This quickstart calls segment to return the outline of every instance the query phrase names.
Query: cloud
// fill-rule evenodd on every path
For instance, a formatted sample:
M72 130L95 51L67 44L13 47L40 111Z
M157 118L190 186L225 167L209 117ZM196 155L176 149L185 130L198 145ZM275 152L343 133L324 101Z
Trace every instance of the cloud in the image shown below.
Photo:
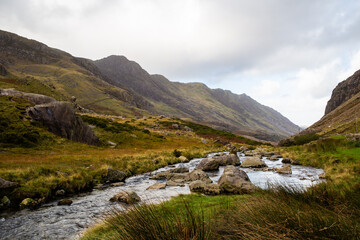
M338 0L307 0L297 1L275 0L263 1L241 0L107 0L53 0L1 0L0 28L43 42L50 46L62 49L76 56L98 59L113 54L124 55L140 64L150 73L160 73L175 81L201 81L213 87L226 88L238 93L246 92L266 105L274 107L286 115L291 112L293 121L302 124L301 114L315 116L302 111L297 118L291 106L283 107L270 98L276 91L281 92L281 103L291 103L295 106L307 105L315 101L320 101L310 107L322 114L326 101L337 82L347 77L350 72L358 69L360 60L360 2L355 0L342 1Z

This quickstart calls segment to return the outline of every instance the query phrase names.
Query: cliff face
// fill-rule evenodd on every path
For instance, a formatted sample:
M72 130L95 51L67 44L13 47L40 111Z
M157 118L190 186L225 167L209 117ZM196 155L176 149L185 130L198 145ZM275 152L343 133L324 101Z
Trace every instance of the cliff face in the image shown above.
M351 76L337 85L337 87L333 90L331 98L328 102L325 111L325 115L326 115L335 109L343 103L350 99L359 92L360 92L360 70L356 72Z

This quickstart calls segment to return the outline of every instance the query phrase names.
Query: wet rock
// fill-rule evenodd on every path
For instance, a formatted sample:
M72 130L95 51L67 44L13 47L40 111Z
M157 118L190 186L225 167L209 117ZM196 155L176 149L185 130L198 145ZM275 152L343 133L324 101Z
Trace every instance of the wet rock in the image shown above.
M246 156L254 156L254 153L251 151L245 151L244 154Z
M319 179L326 179L326 177L325 173L322 173L318 175Z
M166 184L166 186L184 186L185 181L183 180L185 179L176 179L172 180L169 180Z
M173 181L177 180L180 181L184 181L185 183L185 180L187 177L189 173L171 173L173 174L169 175L168 180L173 180Z
M27 114L33 119L40 122L45 126L53 133L61 137L67 138L71 140L88 144L97 145L99 144L99 140L94 134L91 128L82 121L81 117L77 116L73 108L70 103L64 102L59 102L54 102L48 103L46 104L36 105L27 109Z
M31 208L35 205L35 201L31 198L27 198L25 199L21 202L19 206L20 206L20 209Z
M205 188L205 182L204 182L200 180L196 180L196 181L190 183L189 186L191 192L196 192L203 193Z
M295 159L291 159L291 164L294 165L301 165L299 161L300 160Z
M113 196L110 200L110 201L115 202L115 201L122 202L128 204L133 204L138 202L141 201L140 197L133 191L128 190L130 191L126 191L120 192L120 193Z
M214 183L208 183L210 184L206 184L204 190L204 194L209 195L219 195L221 191L219 185Z
M236 154L228 154L230 155L225 155L214 157L219 164L220 166L233 165L237 166L240 165L240 160L237 156Z
M180 156L178 159L183 163L189 162L189 159L188 158L184 156Z
M73 202L72 200L68 199L61 199L58 203L59 206L64 205L70 206Z
M109 187L109 185L107 184L96 184L94 187L94 189L103 190Z
M14 182L8 181L2 178L0 178L0 197L2 197L10 193L16 188L20 186L18 183Z
M103 179L106 181L111 182L109 183L117 182L121 182L125 180L126 178L126 173L122 171L114 169L110 167L108 167L107 170L107 176Z
M110 186L112 187L116 187L123 186L126 184L123 182L118 182L114 183L111 183Z
M203 171L199 169L195 169L197 170L194 170L188 174L186 176L185 181L190 181L190 182L198 180L200 180L206 183L212 183L212 181L207 174Z
M165 189L166 185L167 184L163 183L158 182L148 187L146 190L150 190L161 189Z
M275 156L272 156L267 158L269 159L267 160L276 161L279 159Z
M189 168L184 167L180 167L178 168L170 169L169 172L172 173L185 173L189 172Z
M264 161L263 161L258 157L248 157L241 163L241 167L248 168L246 167L256 168L260 168L267 167L267 166Z
M218 182L221 191L225 193L231 193L235 194L248 193L255 191L255 187L251 182L249 179L247 174L243 171L236 168L235 166L230 165L225 167L224 172L220 178Z
M291 166L288 164L283 165L281 168L280 168L276 170L277 173L282 174L292 174Z
M64 196L65 194L65 190L61 189L62 190L57 190L55 194L55 196Z
M172 173L168 170L169 171L160 172L155 175L150 177L150 179L154 180L158 180L169 179L175 174L173 173Z
M6 196L4 196L0 201L0 209L5 209L9 207L11 203L9 198Z
M283 158L282 161L282 163L289 164L290 164L292 160L289 158Z
M203 158L200 163L196 166L196 169L199 169L203 171L214 171L219 169L219 162L214 158Z

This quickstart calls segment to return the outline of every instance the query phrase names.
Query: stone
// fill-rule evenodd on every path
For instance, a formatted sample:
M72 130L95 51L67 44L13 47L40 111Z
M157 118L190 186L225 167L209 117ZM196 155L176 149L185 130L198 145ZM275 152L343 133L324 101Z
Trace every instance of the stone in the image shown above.
M288 164L286 164L281 167L282 168L276 169L276 171L277 173L282 174L292 174L291 166Z
M107 174L104 178L104 180L111 183L116 182L121 182L125 181L126 177L126 173L122 171L114 169L110 167L108 167L107 170Z
M155 175L150 177L150 179L155 180L157 180L170 179L174 174L169 171L163 171L165 172L160 172Z
M178 124L172 124L172 128L177 130L181 128L180 127Z
M282 164L283 163L289 164L293 161L289 158L283 158L282 160Z
M11 203L9 198L6 196L4 196L0 201L0 209L5 209L9 207Z
M20 209L29 208L30 208L34 205L35 201L31 198L27 198L25 199L21 202L19 206L20 206Z
M248 157L246 158L245 158L241 164L241 167L248 168L248 167L255 168L260 168L267 167L267 166L264 161L263 161L258 157Z
M254 153L251 151L245 151L244 154L246 156L254 156Z
M300 164L299 160L295 159L291 159L291 164L294 165L300 165Z
M174 180L169 180L166 184L166 186L183 186L185 182L183 179L176 179Z
M110 186L112 187L116 187L123 186L126 184L123 182L118 182L114 183L111 183Z
M326 179L326 177L325 173L322 173L318 175L319 179Z
M208 144L208 141L205 139L201 139L201 142L204 144Z
M184 156L181 156L177 158L183 163L189 162L188 158Z
M20 186L18 183L14 182L8 181L2 178L0 178L0 197L2 197L10 193L16 188Z
M219 164L220 166L233 165L237 166L240 165L240 160L237 156L236 154L230 154L228 155L223 155L214 157Z
M187 126L186 126L182 129L185 131L189 132L193 132L193 129Z
M221 192L228 193L236 194L249 193L254 192L256 188L251 182L248 177L248 176L244 171L240 170L234 166L230 165L225 167L224 172L220 178L218 182Z
M58 203L59 206L65 205L69 206L74 202L72 200L68 199L61 199Z
M113 196L110 200L110 201L115 202L115 201L122 202L128 204L133 204L138 202L142 200L140 198L134 191L130 191L124 191L117 194Z
M66 138L70 140L84 143L94 145L98 145L100 140L96 137L91 128L82 121L81 117L76 115L74 110L70 103L64 102L56 102L58 101L44 104L36 105L27 109L28 115L34 120L42 123L51 132L61 137Z
M71 98L71 102L75 103L77 99L75 96L72 96Z
M211 184L206 184L204 190L204 194L209 195L219 195L221 192L220 187L219 185L214 183L209 183Z
M61 189L56 191L55 196L64 196L65 194L65 190Z
M166 179L176 181L181 181L185 182L185 180L189 173L173 173Z
M212 181L207 174L203 171L199 169L195 169L186 176L185 181L188 181L193 182L191 181L201 180L206 183L212 183Z
M178 168L170 169L169 172L172 173L185 173L189 172L189 168L184 167L180 167Z
M214 171L219 169L219 162L214 158L203 158L200 163L196 166L196 169L199 169L205 171Z
M205 184L204 182L200 180L196 180L196 181L190 183L189 186L191 192L196 192L203 193L205 188Z
M272 157L268 157L267 159L272 161L276 161L279 159L275 156L270 156Z
M161 189L165 189L166 185L167 184L163 183L158 182L148 187L146 190L150 190Z
M1 64L0 65L0 75L3 76L7 76L8 74L8 72L6 68Z

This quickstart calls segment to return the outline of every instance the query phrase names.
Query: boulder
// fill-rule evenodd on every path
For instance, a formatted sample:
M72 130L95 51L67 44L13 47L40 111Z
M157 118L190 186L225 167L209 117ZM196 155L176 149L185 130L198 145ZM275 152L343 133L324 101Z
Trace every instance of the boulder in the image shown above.
M151 161L155 164L158 164L159 162L159 160L158 159L154 159Z
M246 158L245 158L241 164L241 167L247 168L249 167L256 168L260 168L267 167L267 166L264 161L263 161L258 157L248 157Z
M36 105L39 104L46 104L50 103L57 102L56 99L55 99L51 97L39 94L29 93L27 93L15 90L16 89L0 89L0 95L11 96L25 99Z
M166 179L176 181L180 181L185 182L187 177L189 173L173 173Z
M108 167L107 170L107 174L104 178L104 180L111 183L116 182L121 182L125 181L126 177L126 173L122 171L114 169L110 167Z
M185 173L189 172L189 168L184 167L180 167L178 168L170 169L169 172L172 173Z
M214 157L221 167L222 166L231 165L236 165L234 166L240 165L240 160L237 156L236 154L231 154L227 155L223 155Z
M189 186L191 192L198 192L203 193L205 188L205 182L204 182L200 180L196 180L196 181L190 183Z
M25 199L21 202L19 206L20 206L20 209L28 208L32 208L35 204L35 201L31 198L27 198Z
M172 173L168 170L169 171L160 172L155 175L150 177L150 179L154 180L158 180L169 179L175 174L173 173Z
M110 201L115 202L115 201L122 202L128 204L133 204L138 202L142 200L140 198L134 191L130 191L124 191L117 194L113 196L110 200Z
M188 158L184 156L180 156L178 159L183 163L189 162L189 159Z
M290 164L292 160L289 158L283 158L282 161L282 163Z
M73 202L72 200L68 199L61 199L58 203L59 206L64 205L70 206Z
M276 171L277 173L282 174L292 174L291 166L288 164L286 164L281 167L282 168L276 169Z
M189 132L193 132L193 129L187 126L186 126L182 129L185 131Z
M220 178L218 182L221 191L225 193L231 193L235 194L248 193L255 191L255 186L252 184L247 175L244 171L238 169L234 166L230 165L225 167L224 172Z
M219 185L214 183L208 183L210 184L206 184L204 190L204 194L209 195L219 195L221 191Z
M4 196L0 201L0 209L5 209L9 207L11 203L8 197L6 196Z
M207 174L203 171L199 169L195 169L186 176L185 181L190 181L190 182L198 180L200 180L206 183L212 183L212 181Z
M97 145L99 144L99 140L94 134L91 128L82 121L81 117L76 115L74 110L70 103L64 102L59 102L55 102L47 103L46 104L36 105L27 109L27 113L32 119L40 122L47 127L49 131L57 135L71 140L88 144Z
M200 163L196 166L196 169L199 169L205 171L214 171L219 169L219 162L214 158L203 158Z
M244 154L246 156L254 156L254 153L251 151L245 151Z
M2 197L10 193L16 188L20 186L18 183L14 182L8 181L2 178L0 178L0 197Z
M184 179L176 179L174 180L169 180L166 184L166 186L185 186L185 183Z
M65 190L61 189L56 191L55 196L64 196L65 194Z
M279 159L275 156L271 156L266 159L273 161L277 161Z
M150 190L161 189L165 189L166 185L167 184L163 183L158 182L148 187L146 190Z
M0 65L0 75L3 76L7 76L8 74L8 72L6 68L1 64Z

